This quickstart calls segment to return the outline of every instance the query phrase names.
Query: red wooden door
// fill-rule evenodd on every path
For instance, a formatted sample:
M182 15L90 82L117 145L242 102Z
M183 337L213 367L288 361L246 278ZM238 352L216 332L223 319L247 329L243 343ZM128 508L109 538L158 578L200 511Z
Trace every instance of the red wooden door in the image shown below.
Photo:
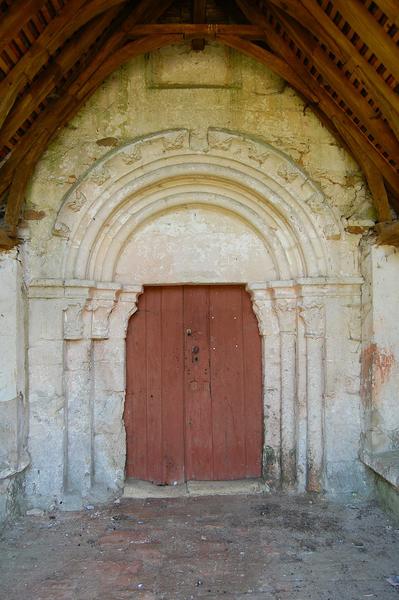
M256 318L253 313L250 298L242 286L173 286L167 287L147 287L139 299L138 310L129 323L127 338L127 385L124 417L127 437L127 477L148 480L160 484L168 484L190 480L226 480L259 477L261 472L263 425L261 367L261 347Z

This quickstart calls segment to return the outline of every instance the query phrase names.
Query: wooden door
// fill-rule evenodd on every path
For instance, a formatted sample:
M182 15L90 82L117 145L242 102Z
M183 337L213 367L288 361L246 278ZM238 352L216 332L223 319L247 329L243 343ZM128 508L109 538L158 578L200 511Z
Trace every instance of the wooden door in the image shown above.
M130 319L127 336L127 385L124 417L127 437L127 477L148 480L161 485L190 480L229 480L261 476L261 463L263 432L261 346L257 323L248 294L242 286L171 286L167 287L146 287L139 300L137 313Z

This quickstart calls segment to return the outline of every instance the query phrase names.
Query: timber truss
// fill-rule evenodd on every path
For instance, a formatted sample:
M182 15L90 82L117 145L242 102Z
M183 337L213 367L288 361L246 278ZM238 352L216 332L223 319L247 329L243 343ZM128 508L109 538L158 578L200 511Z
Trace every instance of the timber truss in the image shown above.
M53 136L67 123L108 76L121 65L133 58L171 44L190 42L194 50L201 51L207 40L215 40L257 60L289 83L354 157L366 176L378 217L377 229L380 242L399 246L399 223L394 217L399 207L399 0L393 0L259 0L0 0L0 202L3 214L0 232L0 248L9 248L18 243L17 228L23 209L26 187L37 162Z

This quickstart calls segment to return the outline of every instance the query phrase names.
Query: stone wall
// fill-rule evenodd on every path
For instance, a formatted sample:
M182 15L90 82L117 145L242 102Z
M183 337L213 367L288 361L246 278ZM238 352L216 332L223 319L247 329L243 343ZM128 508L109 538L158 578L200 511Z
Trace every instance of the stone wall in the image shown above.
M377 491L383 503L387 502L398 516L399 478L399 341L397 315L399 292L399 254L395 248L387 246L379 247L363 244L363 256L362 267L364 278L362 350L362 400L364 408L363 439L361 454L364 463L376 473Z
M203 53L193 53L188 45L172 47L134 60L113 74L47 149L38 166L27 193L27 207L20 233L25 239L23 266L15 261L15 278L23 277L29 288L29 450L33 459L27 474L27 501L30 506L45 506L69 497L70 506L79 506L83 497L104 497L123 486L124 434L122 418L124 391L124 329L139 289L147 283L210 282L258 284L252 287L261 330L263 310L275 324L263 329L264 348L275 383L268 386L266 462L272 470L280 460L279 452L296 450L295 489L325 489L332 493L365 492L368 480L358 457L362 427L360 392L361 316L360 303L360 240L374 218L369 192L357 165L286 83L255 62L231 50L210 44ZM292 406L284 441L279 438L281 412L284 405ZM7 308L8 331L18 332L23 320ZM21 307L20 285L7 293L7 303L15 294ZM373 319L365 314L363 333L367 336ZM26 398L22 387L12 397L4 399ZM290 322L291 303L296 315ZM313 319L321 314L322 326ZM23 380L22 364L17 370Z
M22 481L21 474L28 464L28 455L26 447L27 425L25 367L26 341L25 336L25 296L23 288L21 260L18 250L0 254L0 521L14 515L19 511L22 498Z

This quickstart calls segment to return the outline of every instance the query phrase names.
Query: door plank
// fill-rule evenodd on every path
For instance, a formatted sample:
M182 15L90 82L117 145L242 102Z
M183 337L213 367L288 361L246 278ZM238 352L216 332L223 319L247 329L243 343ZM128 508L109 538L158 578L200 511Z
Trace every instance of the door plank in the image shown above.
M147 395L146 399L147 407L147 451L148 471L147 478L154 483L160 484L164 484L163 451L162 404L162 350L160 340L161 326L162 322L161 307L161 288L147 288L144 294L147 294L146 313L147 379Z
M183 375L184 363L183 309L183 289L181 285L175 287L159 288L162 300L161 310L162 320L161 341L162 376L162 412L163 452L162 460L164 469L163 476L163 481L168 484L180 483L185 480L184 457L185 450L184 445L184 379Z
M147 407L146 403L147 385L147 363L146 340L146 306L147 294L142 294L139 298L137 312L129 322L126 343L126 395L124 417L126 432L127 453L126 470L126 476L144 479L148 479L147 462Z
M245 416L246 438L246 478L253 478L260 477L262 472L262 453L264 425L263 420L262 389L262 365L261 342L257 319L253 311L250 296L242 287L242 347L245 388Z
M186 472L187 480L210 480L214 479L213 472L212 412L210 389L209 327L209 286L187 286L184 290L185 365L185 420Z
M220 286L210 287L210 333L211 355L211 382L214 452L214 478L220 480L240 479L245 476L246 470L245 429L243 425L245 421L242 359L241 334L241 288L224 288Z

